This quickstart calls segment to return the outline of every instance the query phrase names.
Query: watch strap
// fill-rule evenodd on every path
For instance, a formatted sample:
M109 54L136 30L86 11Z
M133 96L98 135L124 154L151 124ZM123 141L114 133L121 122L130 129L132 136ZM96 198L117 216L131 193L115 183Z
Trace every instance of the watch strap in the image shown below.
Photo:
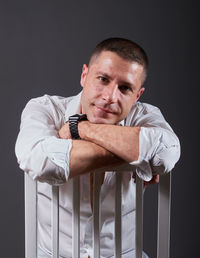
M70 116L69 119L69 127L72 138L73 139L81 139L81 138L78 131L78 123L81 121L87 120L87 118L86 114L75 114L77 115Z

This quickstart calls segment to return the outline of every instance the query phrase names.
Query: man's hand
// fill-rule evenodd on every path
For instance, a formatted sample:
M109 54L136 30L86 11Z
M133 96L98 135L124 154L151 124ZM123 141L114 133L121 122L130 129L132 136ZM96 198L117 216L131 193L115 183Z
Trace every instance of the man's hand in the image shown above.
M149 181L148 182L144 181L144 188L145 188L149 185L154 184L158 184L160 179L160 175L153 175L153 178ZM136 173L133 174L134 181L136 184Z
M72 139L71 134L69 128L69 122L67 122L67 124L66 122L58 132L58 134L59 138L64 139Z

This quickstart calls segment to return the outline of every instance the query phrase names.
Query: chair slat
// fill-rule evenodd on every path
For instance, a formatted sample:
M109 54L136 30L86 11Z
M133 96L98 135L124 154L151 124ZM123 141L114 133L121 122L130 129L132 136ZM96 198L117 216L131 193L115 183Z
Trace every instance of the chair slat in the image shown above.
M24 177L25 189L25 257L28 258L33 258L37 257L37 182L33 180L32 179L26 172Z
M142 258L143 242L143 187L144 183L143 180L138 177L138 175L136 175L136 227L135 238L136 254L136 258Z
M122 216L121 207L121 203L122 185L122 172L116 172L116 184L115 201L115 258L121 258L122 247L121 236L121 218L122 220L121 214Z
M160 178L159 188L158 195L158 230L157 249L157 258L169 258L170 256L170 219L171 199L171 173L166 174L168 175L162 176Z
M73 200L72 215L73 219L72 226L72 258L80 258L80 177L78 176L74 178L73 179Z
M59 258L59 187L57 186L52 186L52 201L51 205L52 209L51 213L52 215L52 237L51 235L52 243L52 257L55 258Z
M100 234L100 223L101 219L100 212L100 198L101 180L101 173L94 173L94 180L93 199L93 257L98 258L100 258L100 238L99 240Z

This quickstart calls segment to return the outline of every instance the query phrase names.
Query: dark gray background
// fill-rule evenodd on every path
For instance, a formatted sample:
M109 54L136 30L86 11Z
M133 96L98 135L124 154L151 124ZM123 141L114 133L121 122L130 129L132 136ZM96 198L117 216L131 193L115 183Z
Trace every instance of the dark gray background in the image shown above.
M1 257L11 257L20 258L24 257L24 232L23 173L18 167L14 152L14 147L19 128L21 112L28 99L46 94L67 96L77 94L80 90L79 81L82 65L87 62L92 49L102 39L113 36L126 37L136 41L144 47L150 57L150 69L145 92L141 100L159 107L181 140L182 153L181 158L173 171L172 191L171 258L180 258L197 257L199 238L199 175L197 155L199 135L198 89L199 85L199 49L200 41L198 23L199 22L197 1L118 1L87 1L47 0L5 1L0 1L0 75L1 99L1 143L0 148L1 166L0 201L1 205L0 220L0 249ZM145 243L144 248L149 254L151 258L155 258L156 248L156 199L155 194L157 186L152 186L147 189L145 196Z

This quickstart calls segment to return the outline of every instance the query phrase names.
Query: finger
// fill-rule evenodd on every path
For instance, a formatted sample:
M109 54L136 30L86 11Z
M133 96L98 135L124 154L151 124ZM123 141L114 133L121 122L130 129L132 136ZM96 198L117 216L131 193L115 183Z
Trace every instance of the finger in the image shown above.
M156 175L156 182L159 183L160 179L160 175Z
M160 179L160 176L158 175L154 175L152 179L149 181L148 182L144 181L144 185L147 186L153 184L158 184Z
M134 179L134 183L136 183L136 174L137 173L133 172L132 177Z

